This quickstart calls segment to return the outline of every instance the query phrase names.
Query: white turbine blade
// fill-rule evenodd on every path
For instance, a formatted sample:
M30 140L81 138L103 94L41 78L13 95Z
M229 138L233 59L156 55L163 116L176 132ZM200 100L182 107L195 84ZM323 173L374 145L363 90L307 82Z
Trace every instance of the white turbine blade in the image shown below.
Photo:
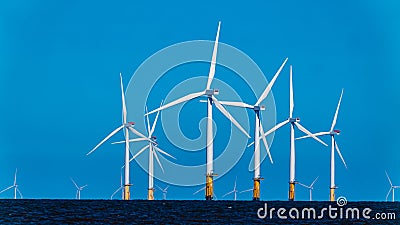
M249 138L251 137L249 135L242 127L232 116L219 102L214 96L212 96L213 102L214 100L215 105L220 112L226 117L241 131Z
M126 109L125 96L124 91L122 78L122 74L120 72L120 82L122 97L123 114L123 123L126 124L127 111Z
M310 187L306 185L299 182L296 184L298 184L306 188L310 188Z
M21 199L23 198L23 196L19 189L17 187L16 189L19 194Z
M255 107L246 103L240 102L222 101L218 101L223 105L233 106L237 107L248 108L252 109Z
M1 191L0 192L1 193L2 193L14 187L14 186L15 185L11 186Z
M392 191L393 187L391 186L386 196L386 202L389 196L391 191Z
M223 197L227 196L228 195L233 193L234 191L235 190L231 191L222 196Z
M153 142L151 140L141 133L132 127L128 127L129 129L130 130L135 134L140 137L145 138L147 140Z
M328 146L328 145L313 134L305 128L300 124L297 122L294 123L298 129L310 136L314 139L321 143L322 144L326 146Z
M319 136L328 135L331 133L329 132L320 132L312 134L317 137ZM299 137L294 140L298 140L308 138L312 136L309 135L304 135L306 136Z
M286 120L278 124L265 133L263 134L261 135L265 137L267 136L275 131L288 123L289 123L289 120Z
M255 105L260 105L260 104L268 95L272 88L272 87L274 84L281 71L286 63L288 59L289 58L286 58L276 73L272 79L268 84L266 88L260 97Z
M170 186L168 185L164 190L164 192L168 192L167 191Z
M152 111L146 114L151 114L162 110L170 107L183 102L188 101L197 97L199 97L205 94L205 93L203 90L202 92L198 92L189 94L174 101L160 107L159 108Z
M337 152L341 159L346 169L347 169L347 166L345 161L342 155L336 142L337 141L333 141L335 142L335 145Z
M70 178L73 183L78 190L79 188L79 187L76 183L72 178Z
M89 152L85 155L89 155L93 152L101 145L106 141L112 136L119 131L125 126L123 125L119 127L113 131L105 138L94 148Z
M343 88L341 94L341 95L338 103L336 111L334 117L331 127L331 131L333 131L334 127L336 124L338 114L342 98L343 92Z
M89 185L85 185L81 187L80 186L80 190L81 190Z
M134 142L145 141L148 139L146 138L134 138L136 139L131 139L127 142ZM120 141L111 143L112 144L121 144L126 142L124 141Z
M158 156L156 151L153 151L153 153L157 162L159 165L163 173L164 173L164 170Z
M202 187L202 188L192 194L194 195L200 192L201 190L202 192L205 188L206 187Z
M175 157L169 154L158 147L154 146L153 146L155 150L161 153L170 157L174 159L177 159Z
M263 134L264 134L263 126L261 122L260 121L260 126L259 126L261 135L260 135L262 139L268 155L271 162L272 165L273 163L273 161L272 156L270 152L270 151L266 138ZM258 166L260 166L259 164Z
M234 186L234 189L232 190L236 191L237 177L236 175Z
M386 175L391 186L392 188L393 185L389 176L387 172L388 171L385 171Z
M147 125L147 129L148 137L150 138L151 137L150 130L150 125L148 112L147 105L145 108L146 114L145 114Z
M16 185L17 181L17 169L16 167L14 178L14 187Z
M155 186L161 191L163 191L163 189L156 184Z
M292 116L294 108L294 103L293 88L292 73L292 64L290 67L290 118L292 118Z
M157 122L160 111L157 112L157 113L151 129L149 135L149 137L151 137L155 129ZM160 105L160 107L162 107L163 101L162 101Z
M147 145L144 147L135 154L129 161L130 162L143 152L148 148L149 148L149 145Z
M219 35L221 22L219 22L218 27L217 33L214 45L212 57L209 73L206 89L210 89L211 84L215 73L216 61L217 54L218 48Z
M311 189L317 180L318 180L319 176L317 176L311 184L310 187Z
M248 191L253 191L253 188L249 189L239 192L239 193L250 192Z
M110 199L113 199L114 195L118 193L123 187L121 186L111 195Z

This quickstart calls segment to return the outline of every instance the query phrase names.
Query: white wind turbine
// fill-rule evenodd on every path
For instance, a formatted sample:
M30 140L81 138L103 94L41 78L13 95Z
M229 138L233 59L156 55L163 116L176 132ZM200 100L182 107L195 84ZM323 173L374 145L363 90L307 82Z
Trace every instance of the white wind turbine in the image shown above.
M124 194L123 187L124 189L122 174L122 170L124 167L124 165L121 169L120 184L119 188L114 192L113 193L110 198L112 201L113 199L114 196L116 196L114 195L118 193L118 191L122 190L122 199L124 199Z
M240 130L248 137L251 138L246 131L242 127L222 105L215 96L219 94L219 91L216 89L210 89L213 78L215 73L217 52L218 48L218 44L220 27L221 22L219 22L218 27L216 38L213 50L212 58L208 78L207 84L205 90L198 92L192 93L180 98L161 107L146 114L149 114L168 108L177 104L182 103L201 96L207 96L207 129L206 152L207 156L206 163L207 167L206 172L206 185L205 189L206 195L206 200L212 200L213 196L213 176L215 176L213 168L213 132L212 115L213 103L217 109L233 123Z
M129 141L129 131L131 131L135 134L142 138L144 138L147 140L149 139L135 129L133 128L134 122L127 122L127 114L123 84L122 80L122 76L120 73L120 83L121 89L122 105L123 117L123 121L122 125L114 130L95 147L89 152L86 154L88 155L95 151L97 148L114 135L119 131L123 129L124 129L125 143L125 174L124 172L125 177L124 182L125 180L124 187L124 200L129 200L130 198L130 193L129 188L131 185L129 179L129 156L130 158L129 144L128 139Z
M16 169L14 177L14 181L13 185L8 187L1 191L0 190L0 194L10 189L14 188L14 199L17 199L17 191L18 193L19 194L21 199L23 198L22 194L19 189L18 187L17 180L17 169Z
M167 192L169 191L167 191L169 187L169 185L163 189L157 185L156 185L159 190L163 193L163 200L166 200L167 196Z
M176 158L159 148L157 142L156 143L156 138L153 134L156 126L159 114L159 110L156 115L155 119L151 127L150 126L149 117L147 113L146 115L147 125L147 129L148 137L146 138L138 138L129 140L129 142L133 142L146 141L148 142L148 145L147 145L137 152L130 160L131 161L134 159L147 149L149 149L149 153L148 184L148 200L154 200L154 158L155 158L161 169L164 173L164 170L161 163L157 153L160 153L168 156L174 159L176 159ZM118 142L114 142L113 144L125 143L124 142L126 141L122 141ZM146 108L146 113L147 111L147 106Z
M238 191L236 188L237 184L236 186L237 182L237 177L236 177L234 185L233 190L229 192L222 196L223 197L227 196L228 195L233 193L234 195L234 201L238 200L237 199L237 195Z
M79 186L78 186L76 182L71 178L70 178L77 190L76 195L76 199L78 199L79 201L80 197L80 193L84 188L88 186L89 185Z
M330 201L335 201L335 189L337 188L335 184L335 148L345 167L347 170L347 166L345 161L340 151L336 141L335 138L336 135L340 135L340 130L335 129L335 127L339 110L343 94L343 88L342 90L338 104L336 110L332 123L330 130L325 132L319 132L314 134L314 136L322 136L329 135L331 138L331 146L330 167L330 179L331 177L330 184ZM296 139L302 139L310 137L309 135L301 137Z
M308 189L309 189L309 198L311 202L312 200L312 193L313 187L315 183L319 177L316 177L312 183L308 186L299 182L297 183L300 185Z
M386 201L387 201L390 193L392 190L392 202L394 202L395 196L395 189L400 188L400 186L394 186L392 183L390 178L389 177L388 173L385 171L387 177L391 187L390 188L388 192L386 197Z
M295 190L295 182L296 184L295 177L295 145L294 130L296 126L299 130L313 138L327 147L327 144L326 144L305 128L300 124L300 118L293 118L294 102L293 91L292 70L292 66L290 66L290 110L288 119L278 124L261 136L262 138L267 136L283 126L290 123L290 163L289 186L289 200L292 201L294 200Z
M253 200L260 200L260 182L263 178L261 177L260 170L260 131L262 135L264 132L263 127L260 120L260 110L265 110L265 106L260 105L263 100L267 97L273 86L275 81L289 58L286 58L262 94L254 105L252 105L245 103L241 102L219 101L223 105L235 106L237 107L248 108L254 110L255 116L254 140L254 174L253 181L254 179L253 188ZM271 163L273 163L272 157L269 150L268 144L266 140L265 136L261 136L268 155L270 159Z

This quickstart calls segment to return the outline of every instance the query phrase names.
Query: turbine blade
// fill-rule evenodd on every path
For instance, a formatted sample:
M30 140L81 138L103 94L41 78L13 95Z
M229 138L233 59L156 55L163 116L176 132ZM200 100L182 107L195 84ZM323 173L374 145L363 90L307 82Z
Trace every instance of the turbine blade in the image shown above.
M156 184L155 186L161 191L163 191L163 189Z
M85 186L80 187L81 190L89 185L83 185Z
M235 190L231 191L222 196L223 197L227 196L228 195L233 193L234 191Z
M166 192L170 186L169 185L163 190Z
M163 173L164 173L164 170L158 156L156 151L153 150L153 153L157 162L159 165Z
M278 124L265 133L263 134L261 135L265 137L267 136L275 131L288 123L289 123L289 120L286 120Z
M193 195L194 195L205 189L205 187L202 187L202 188L193 193Z
M94 148L89 152L85 155L89 155L93 152L101 145L106 141L112 136L119 131L125 126L123 125L119 127L113 131L105 138Z
M214 100L215 105L219 111L233 123L237 128L249 138L251 137L249 135L242 127L232 116L219 102L214 96L212 96L213 102Z
M77 189L79 189L79 187L75 181L70 177L71 180Z
M225 105L239 107L252 109L255 107L246 103L240 102L222 101L220 101L219 100L220 104Z
M388 171L385 171L386 175L391 186L392 188L393 185L389 176L387 172Z
M130 162L143 152L148 148L149 148L149 145L147 145L144 147L135 154L129 161Z
M19 194L21 199L23 198L23 196L19 189L17 187L16 189Z
M296 184L298 184L306 188L310 188L310 187L306 185L299 182Z
M328 146L328 145L313 134L305 128L300 124L297 122L294 123L298 129L310 136L314 139L321 143L322 144L326 146Z
M317 137L319 136L328 135L331 133L329 132L320 132L312 134ZM306 136L299 137L294 140L298 140L308 138L312 136L309 135L304 135Z
M197 97L199 97L205 94L205 93L203 90L202 92L198 92L189 94L174 101L160 107L159 108L152 111L146 114L151 114L162 110L170 107L183 102L188 101Z
M268 95L271 90L273 85L274 85L275 81L279 75L281 71L286 63L288 59L289 58L286 58L274 76L268 84L266 88L260 97L255 105L260 105L260 104Z
M17 181L17 169L16 167L14 178L14 187L16 185Z
M334 117L331 127L331 130L329 131L333 131L333 130L336 124L338 114L342 98L343 92L343 88L341 94L341 95L338 103L336 111Z
M125 95L124 91L122 78L122 74L120 72L120 84L121 88L122 100L123 118L123 123L126 124L127 111L126 108Z
M170 157L174 159L177 159L175 157L169 154L158 147L154 146L153 146L155 150L161 153Z
M345 161L340 151L336 141L334 141L337 152L341 159L346 169L347 169L347 166Z
M386 196L386 202L389 196L391 191L392 191L393 187L390 187L390 188Z
M217 33L214 45L212 57L209 73L206 89L210 89L211 84L215 73L216 61L217 54L218 48L219 35L221 22L219 22L218 27Z
M249 189L239 192L239 193L250 192L248 191L253 191L253 188Z
M261 134L260 137L261 135L261 139L262 139L268 155L270 160L271 164L273 164L273 161L272 156L270 152L270 151L266 138L267 137L263 135L264 133L263 126L260 120L260 127L259 125L260 130L259 130ZM259 164L258 166L260 166Z
M292 73L292 65L290 65L290 118L292 118L294 107L294 103L293 88Z
M1 192L0 190L0 194L14 187L14 185L9 187L5 189L4 188Z
M157 122L160 111L157 112L157 113L151 129L149 135L149 137L151 137L155 129ZM162 107L163 101L161 101L160 107Z
M131 139L127 142L134 142L145 141L148 139L146 138L134 138L136 139ZM124 141L120 141L111 143L112 144L121 144L126 142Z
M141 133L132 127L128 127L128 129L132 131L132 132L138 136L146 139L147 140L153 142L151 140Z
M318 180L319 176L317 176L311 184L310 187L311 189L317 180Z
M116 194L124 187L121 186L111 195L110 199L112 200L115 194Z
M146 114L145 114L147 126L147 132L149 136L148 135L149 139L151 137L150 130L150 125L148 112L147 105L145 108Z

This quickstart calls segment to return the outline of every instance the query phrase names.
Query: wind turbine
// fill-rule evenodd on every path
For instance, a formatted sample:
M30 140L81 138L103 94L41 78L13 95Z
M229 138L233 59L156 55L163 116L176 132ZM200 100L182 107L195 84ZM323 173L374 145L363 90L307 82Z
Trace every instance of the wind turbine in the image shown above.
M129 156L130 158L129 144L128 139L129 141L129 131L130 131L142 138L143 138L147 140L149 139L135 129L133 128L134 122L127 122L127 112L126 108L125 97L121 72L120 74L120 85L121 89L122 105L123 118L122 125L117 128L113 131L89 152L85 155L89 155L93 152L101 145L110 138L118 132L123 129L124 129L125 142L125 171L124 176L125 174L124 193L124 200L129 200L130 198L130 192L129 188L131 185L129 179Z
M293 202L295 195L295 182L296 184L295 177L295 145L294 130L296 126L299 130L313 138L327 147L327 144L325 143L305 128L300 124L300 118L293 118L294 102L293 91L292 70L292 66L290 66L290 103L289 118L286 120L278 124L261 136L261 138L265 137L285 125L290 123L290 163L289 186L289 200Z
M390 193L392 190L392 202L394 202L395 194L395 189L400 188L400 186L394 186L392 183L390 178L389 177L388 173L385 171L387 177L391 187L390 188L388 192L386 197L386 201L387 201Z
M174 159L176 158L164 151L158 147L158 143L156 141L156 136L152 136L155 129L159 114L159 110L156 115L155 119L150 129L150 125L149 118L148 114L146 114L147 125L147 129L148 137L146 138L138 138L129 140L129 142L149 141L148 142L148 144L135 154L130 160L131 161L134 159L147 149L149 149L149 169L148 176L149 174L148 181L148 200L154 200L154 158L155 158L161 169L164 173L164 170L161 163L159 158L157 152L168 156ZM126 141L122 141L118 142L114 142L113 144L125 143L124 142ZM147 111L147 106L146 108L146 113Z
M218 44L220 27L221 22L219 22L218 27L216 38L213 50L212 58L209 72L207 84L205 90L198 92L192 93L178 99L163 106L146 114L151 114L158 111L165 109L180 103L186 102L192 99L205 95L207 98L207 130L206 155L207 153L206 162L207 167L206 172L206 179L205 196L206 200L213 200L213 176L216 176L213 169L213 134L212 113L213 105L237 127L242 132L249 138L251 138L246 131L242 127L222 105L215 96L219 94L219 90L215 89L211 89L211 85L215 73L217 52L218 48Z
M22 194L19 189L18 187L17 180L17 169L16 169L14 177L14 182L12 186L8 187L1 191L0 190L0 194L10 189L14 188L14 199L17 199L17 191L18 193L19 194L21 199L23 198Z
M238 200L237 199L237 195L238 191L236 188L237 181L237 177L236 177L233 190L229 192L222 196L223 197L224 197L228 195L233 193L234 195L234 201Z
M159 190L163 193L163 200L166 200L167 192L167 191L169 187L169 185L163 189L157 185L156 185Z
M124 165L121 169L120 185L118 189L116 189L115 193L114 191L110 198L112 201L113 199L113 198L118 191L122 190L122 199L124 199L124 194L123 187L124 189L122 174L122 170L124 167Z
M319 132L312 135L317 136L322 136L329 135L331 138L331 151L330 172L330 201L335 201L335 189L337 188L335 184L335 148L345 167L347 170L347 166L345 161L340 151L336 141L335 138L336 135L340 135L340 130L335 129L335 127L339 110L343 94L343 88L342 90L338 104L336 110L332 123L330 130L325 132ZM302 139L310 137L309 135L297 138L298 139Z
M260 200L260 180L264 179L260 176L260 131L262 135L264 132L263 127L260 120L260 111L265 110L265 106L260 105L263 100L267 97L273 86L275 81L289 58L286 58L262 94L254 105L252 105L245 103L241 102L219 101L223 105L235 106L237 107L248 108L254 110L255 116L254 140L254 161L253 194L253 200ZM272 157L269 150L268 144L266 140L265 136L261 136L268 155L270 159L271 163L273 163Z
M76 195L76 199L78 199L79 201L80 197L80 193L84 188L88 186L89 185L79 186L78 186L76 182L71 178L70 178L73 183L75 186L77 190Z
M319 177L316 177L312 183L308 186L299 182L297 183L300 185L308 189L309 189L309 197L311 202L312 200L312 193L313 187L315 183Z

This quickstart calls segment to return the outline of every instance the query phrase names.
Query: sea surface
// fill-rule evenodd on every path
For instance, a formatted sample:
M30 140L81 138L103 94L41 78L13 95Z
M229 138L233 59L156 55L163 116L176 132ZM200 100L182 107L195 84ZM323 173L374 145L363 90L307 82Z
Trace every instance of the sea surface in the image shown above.
M293 202L281 201L223 201L161 200L152 201L140 200L123 201L119 200L18 200L0 200L0 224L257 224L261 223L266 224L400 224L400 202L348 202L342 206L338 206L336 202L309 202L297 201ZM357 219L357 209L360 214ZM315 210L315 219L314 215L313 210ZM267 208L267 214L264 213Z

